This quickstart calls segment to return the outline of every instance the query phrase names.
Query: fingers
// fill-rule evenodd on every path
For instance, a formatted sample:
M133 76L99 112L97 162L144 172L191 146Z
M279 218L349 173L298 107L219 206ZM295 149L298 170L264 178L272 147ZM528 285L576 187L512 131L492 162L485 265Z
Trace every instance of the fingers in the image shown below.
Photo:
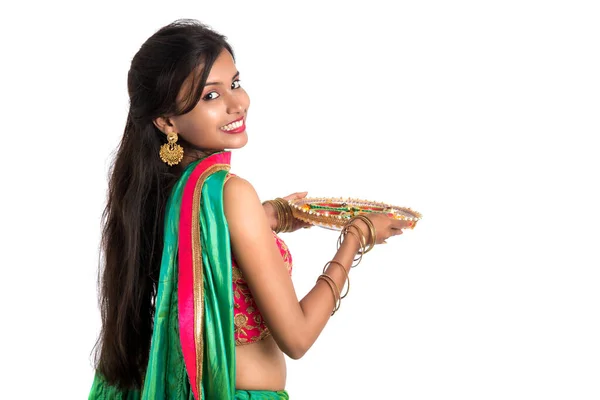
M397 236L403 234L403 229L411 228L415 225L413 221L401 220L392 219L390 227L390 232L391 236Z
M292 200L299 199L303 198L307 196L308 192L297 192L284 197L282 197L286 200Z
M296 231L303 228L306 229L310 228L314 225L311 224L296 218L294 218L292 231Z
M390 227L390 229L385 233L388 233L384 236L390 237L397 236L403 234L403 230L401 229L396 229L392 227Z
M401 220L397 220L393 219L391 225L392 229L402 229L413 228L411 227L415 224L414 223L413 221Z
M297 218L294 222L297 229L304 228L309 228L313 226L312 224L308 223L298 219Z

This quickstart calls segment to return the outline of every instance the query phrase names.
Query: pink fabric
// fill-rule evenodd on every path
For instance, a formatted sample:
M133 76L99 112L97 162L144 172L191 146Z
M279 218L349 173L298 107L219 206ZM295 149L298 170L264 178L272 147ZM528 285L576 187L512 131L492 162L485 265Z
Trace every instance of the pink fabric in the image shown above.
M201 161L194 168L184 187L180 211L178 259L179 264L178 273L178 307L180 338L185 364L194 394L196 399L200 398L196 386L196 353L194 333L194 305L192 235L192 214L199 211L193 209L193 196L196 184L200 176L206 169L215 164L230 164L231 152L225 152L210 156Z
M257 342L270 334L260 312L255 303L251 293L244 279L241 271L237 265L235 260L232 256L232 276L234 299L234 323L235 327L234 336L236 345L247 344ZM274 232L273 235L290 276L292 272L292 257L286 244Z

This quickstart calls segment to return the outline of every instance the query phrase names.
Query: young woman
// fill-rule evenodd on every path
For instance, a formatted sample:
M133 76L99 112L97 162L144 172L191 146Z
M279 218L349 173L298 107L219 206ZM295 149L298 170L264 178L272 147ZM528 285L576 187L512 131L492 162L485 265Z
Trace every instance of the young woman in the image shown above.
M285 399L286 368L283 353L294 359L301 358L316 340L341 300L341 294L354 260L376 244L402 232L410 224L377 214L353 219L342 232L340 246L311 291L299 302L290 277L292 256L274 231L293 231L305 225L292 217L288 200L305 196L305 192L261 204L250 182L229 174L230 153L225 150L241 148L247 143L246 125L249 97L240 84L240 74L235 65L233 51L223 36L190 19L167 25L147 40L133 58L128 77L130 109L122 140L112 169L103 232L103 267L100 273L102 329L97 346L97 372L90 395L90 399Z

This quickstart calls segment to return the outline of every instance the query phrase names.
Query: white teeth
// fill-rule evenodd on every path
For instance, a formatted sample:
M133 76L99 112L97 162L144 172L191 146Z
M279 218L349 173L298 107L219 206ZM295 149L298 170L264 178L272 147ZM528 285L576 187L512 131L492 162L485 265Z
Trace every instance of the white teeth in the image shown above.
M227 131L239 128L240 127L243 125L243 119L238 121L227 125L222 127L221 129Z

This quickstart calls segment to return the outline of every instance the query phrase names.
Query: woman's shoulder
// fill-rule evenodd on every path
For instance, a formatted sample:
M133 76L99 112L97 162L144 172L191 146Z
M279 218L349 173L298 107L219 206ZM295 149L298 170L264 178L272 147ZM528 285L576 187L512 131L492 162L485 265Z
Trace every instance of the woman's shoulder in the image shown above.
M230 173L228 173L225 179L225 182L224 191L235 189L239 189L245 187L252 187L252 186L249 181L243 178L236 174Z
M265 214L257 193L252 185L245 179L238 176L231 176L225 183L223 194L223 200L225 215L229 224L230 234L233 236L239 235L244 236L245 232L254 232L256 227L262 224L268 225Z
M254 188L251 183L247 180L235 174L230 173L227 177L225 183L223 191L224 199L226 203L229 200L234 200L238 202L242 200L252 201L253 199L258 198L257 194Z

